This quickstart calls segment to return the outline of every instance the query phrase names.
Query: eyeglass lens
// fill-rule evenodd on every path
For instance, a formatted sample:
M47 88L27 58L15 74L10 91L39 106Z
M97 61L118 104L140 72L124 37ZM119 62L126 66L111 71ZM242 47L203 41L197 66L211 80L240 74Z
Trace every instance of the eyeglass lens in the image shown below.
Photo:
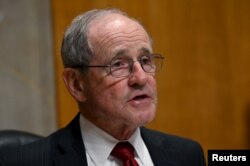
M113 59L111 62L110 67L110 71L113 77L125 77L129 75L132 72L134 64L135 60L134 62L131 58L125 57L118 57L120 58ZM150 55L142 56L138 61L145 72L149 73L153 73L157 71L157 70L161 68L163 59L163 56L156 54L158 55Z

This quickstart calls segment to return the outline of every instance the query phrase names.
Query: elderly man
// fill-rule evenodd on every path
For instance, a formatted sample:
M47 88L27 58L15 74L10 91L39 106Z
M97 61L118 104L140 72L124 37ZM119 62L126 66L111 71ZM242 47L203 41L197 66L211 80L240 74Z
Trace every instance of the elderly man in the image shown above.
M156 71L160 69L164 58L159 54L153 54L150 37L141 24L135 20L130 18L124 13L119 10L113 9L105 10L92 10L77 17L72 23L65 34L62 45L62 57L64 65L63 77L65 85L70 93L77 102L79 107L79 113L67 127L58 131L44 139L4 153L0 162L1 165L15 166L86 166L116 166L120 165L129 166L174 166L204 166L205 164L202 150L198 143L187 139L165 134L144 128L142 126L153 120L155 116L157 107L157 95L155 75Z

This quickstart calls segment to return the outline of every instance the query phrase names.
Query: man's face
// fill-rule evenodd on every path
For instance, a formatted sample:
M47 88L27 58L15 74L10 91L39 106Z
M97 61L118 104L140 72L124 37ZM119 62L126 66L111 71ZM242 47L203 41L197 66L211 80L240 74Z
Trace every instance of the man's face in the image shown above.
M131 73L129 76L122 78L116 78L111 75L108 68L89 68L87 74L84 78L86 100L84 104L84 114L93 122L99 122L104 121L107 123L112 123L115 125L125 125L135 127L143 125L149 122L154 118L157 106L157 97L155 75L153 74L145 73L141 67L140 63L135 62ZM88 35L91 48L94 53L94 55L90 65L106 65L110 63L111 59L119 57L124 58L122 57L130 58L134 61L136 61L142 56L152 52L150 40L144 29L137 23L123 16L117 14L113 14L100 19L93 21L90 26Z

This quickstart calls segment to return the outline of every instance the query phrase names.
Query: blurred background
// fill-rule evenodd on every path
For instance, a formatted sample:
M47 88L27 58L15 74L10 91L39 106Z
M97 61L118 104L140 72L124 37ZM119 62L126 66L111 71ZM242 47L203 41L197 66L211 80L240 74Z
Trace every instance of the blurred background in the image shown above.
M119 8L140 21L152 36L154 45L154 53L162 53L165 57L164 68L157 74L158 84L159 105L157 117L148 127L161 131L197 140L203 146L205 154L210 149L250 149L250 0L244 0L70 0L0 0L0 129L15 129L28 131L43 135L47 135L59 128L63 127L74 117L78 110L76 105L64 86L61 75L63 69L60 57L60 47L64 31L75 16L93 8L103 8L112 7Z

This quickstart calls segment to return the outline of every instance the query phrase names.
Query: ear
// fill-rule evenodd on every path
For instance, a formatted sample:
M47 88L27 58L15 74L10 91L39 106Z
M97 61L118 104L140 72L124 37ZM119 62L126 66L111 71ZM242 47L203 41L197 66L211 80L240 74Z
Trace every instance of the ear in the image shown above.
M70 68L65 68L63 71L63 79L66 86L71 95L79 102L83 102L87 99L86 98L84 91L84 80L81 75L81 74L78 70Z

